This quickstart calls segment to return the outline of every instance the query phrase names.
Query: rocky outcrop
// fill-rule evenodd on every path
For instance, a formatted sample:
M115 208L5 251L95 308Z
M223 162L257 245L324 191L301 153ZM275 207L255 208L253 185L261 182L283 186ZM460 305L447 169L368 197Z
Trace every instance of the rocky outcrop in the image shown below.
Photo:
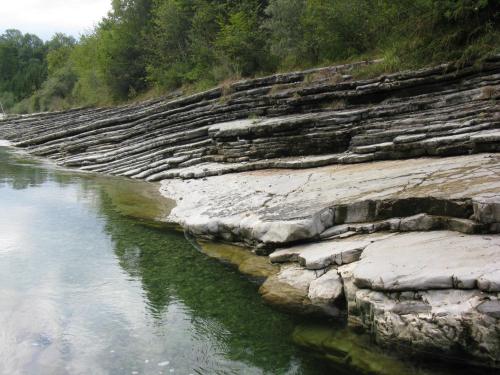
M355 240L336 239L328 242L328 247L323 243L312 244L306 247L298 246L271 255L271 261L284 263L282 270L272 278L281 280L282 284L263 285L261 289L264 297L272 303L305 312L320 310L333 316L339 316L338 306L346 300L349 326L362 328L371 333L378 344L414 353L425 353L440 354L453 358L460 357L476 364L498 367L500 355L500 236L474 235L470 236L448 231L435 231L384 235L378 234L355 236ZM319 252L323 255L322 259L332 259L347 248L354 248L351 244L355 242L362 253L359 259L350 259L343 263L324 263L312 270L298 264L304 264L303 259L315 258ZM326 298L315 300L319 285L325 286L327 290L321 290ZM295 276L289 277L291 266ZM327 283L320 281L329 275ZM293 286L294 293L288 291Z
M244 241L265 251L297 241L324 239L340 236L379 231L413 231L437 229L451 229L465 233L498 232L498 219L496 215L500 201L500 154L479 154L475 155L432 159L424 158L408 161L388 161L341 166L331 166L291 171L278 170L232 174L196 180L173 179L162 181L162 193L179 201L170 217L195 235L234 241Z
M194 178L240 171L273 168L301 168L332 164L356 163L376 160L397 159L425 156L444 156L498 151L500 117L496 103L500 93L500 55L483 63L482 67L467 67L460 70L447 65L388 75L366 80L354 80L349 74L357 65L348 65L277 75L239 82L195 95L173 99L157 100L115 108L77 109L68 112L38 114L0 122L0 137L8 139L36 155L52 158L62 165L149 180L158 180L177 177Z
M411 352L453 354L477 364L500 368L500 105L500 56L495 56L478 66L469 66L458 70L446 65L361 80L351 78L359 63L242 81L192 96L160 99L116 108L81 109L11 118L0 122L0 136L35 155L51 158L63 166L160 182L162 194L177 202L165 221L177 223L196 238L244 244L255 252L230 245L214 246L202 241L200 250L237 266L241 272L264 281L259 291L269 304L299 313L329 316L369 332L378 344Z

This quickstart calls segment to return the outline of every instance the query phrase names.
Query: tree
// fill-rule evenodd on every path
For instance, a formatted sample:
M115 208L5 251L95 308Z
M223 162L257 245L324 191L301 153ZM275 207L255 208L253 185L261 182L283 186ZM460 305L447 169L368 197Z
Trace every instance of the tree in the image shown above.
M260 71L265 70L266 65L265 40L262 32L260 28L259 11L259 7L246 7L230 14L227 22L221 23L219 32L215 41L215 47L217 48L218 58L222 65L225 66L230 75L243 76L248 76Z
M14 97L16 101L22 100L30 95L39 88L47 76L47 68L45 59L46 53L46 47L41 39L32 34L23 34L17 30L6 30L0 37L0 92L4 96L8 94L9 97Z
M270 51L277 59L282 67L293 67L298 66L303 62L304 52L304 38L305 32L302 21L304 15L306 4L306 0L271 0L268 6L265 10L267 17L263 24L264 29L268 30L269 36L268 42Z

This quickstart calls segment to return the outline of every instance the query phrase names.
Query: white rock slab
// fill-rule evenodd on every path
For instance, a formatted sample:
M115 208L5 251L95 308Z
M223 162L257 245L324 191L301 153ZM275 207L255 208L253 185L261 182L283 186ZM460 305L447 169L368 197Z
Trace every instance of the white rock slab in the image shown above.
M301 267L294 265L283 267L280 272L276 275L277 281L287 284L292 287L307 292L312 281L316 279L319 275L315 272L310 270L306 270Z
M332 303L339 299L343 294L343 286L342 281L336 269L333 269L316 279L311 282L309 288L308 296L312 303L317 305L326 304Z
M494 292L500 291L500 235L465 235L448 231L437 231L435 232L416 232L401 234L368 245L364 250L360 260L352 272L357 287L388 291L447 289L471 289L478 288L485 291Z
M339 205L374 200L404 199L410 197L429 197L441 199L459 199L470 198L500 193L500 156L496 154L479 154L465 156L441 158L424 158L409 160L383 161L371 164L339 165L311 169L293 170L270 170L239 173L208 177L202 180L187 180L175 179L162 181L161 193L177 201L177 205L166 220L176 222L197 234L220 235L224 232L237 238L244 238L266 243L284 243L317 237L333 225L331 210ZM370 219L360 216L355 222L364 222Z

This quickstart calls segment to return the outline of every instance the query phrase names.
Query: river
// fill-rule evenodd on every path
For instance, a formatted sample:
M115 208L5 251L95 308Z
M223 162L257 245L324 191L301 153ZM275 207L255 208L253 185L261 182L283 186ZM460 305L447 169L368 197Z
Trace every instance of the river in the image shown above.
M126 201L126 192L138 186L127 186L122 179L106 178L60 170L49 164L34 161L0 147L0 374L21 374L228 374L237 373L254 374L269 373L308 374L317 373L318 361L302 352L291 343L290 336L295 324L294 318L277 312L263 304L257 292L258 285L241 276L235 269L197 251L180 233L155 228L140 220L124 214L128 210L114 203L112 199Z

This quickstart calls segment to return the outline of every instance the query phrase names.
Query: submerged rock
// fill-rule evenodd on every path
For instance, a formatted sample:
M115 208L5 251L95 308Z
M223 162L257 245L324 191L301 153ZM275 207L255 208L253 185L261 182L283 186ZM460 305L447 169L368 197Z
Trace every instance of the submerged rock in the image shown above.
M278 272L278 267L272 265L268 258L254 254L248 249L238 246L228 244L204 241L198 241L199 246L203 252L211 257L216 258L229 263L237 267L240 272L246 275L259 278L266 278Z
M313 244L283 250L278 251L274 259L284 263L282 271L266 282L262 288L264 298L275 305L304 313L322 313L329 316L340 317L346 312L349 326L362 328L372 336L377 344L411 354L429 354L491 367L500 367L500 292L498 278L500 267L500 237L496 235L477 235L471 236L449 231L417 232L385 235L377 234L354 236L367 243L359 260L328 269L310 270L296 263L302 254L319 245ZM325 242L329 249L342 246L347 240L338 239Z
M396 358L390 356L375 348L370 342L369 337L358 335L345 329L332 327L331 328L320 325L303 325L298 327L294 330L293 339L296 344L319 353L331 362L335 373L348 374L352 371L362 374L398 375L405 374L418 374L413 369Z
M158 191L158 187L154 184L150 184L138 181L118 179L119 178L109 178L98 179L99 183L107 197L111 200L114 206L121 214L153 224L155 223L160 224L165 216L168 216L175 205L175 201L161 196Z
M313 314L322 312L322 309L312 303L308 296L310 283L325 272L318 273L317 271L305 270L299 266L289 265L281 268L280 272L269 277L262 285L259 290L260 293L266 302L282 309L301 314Z

